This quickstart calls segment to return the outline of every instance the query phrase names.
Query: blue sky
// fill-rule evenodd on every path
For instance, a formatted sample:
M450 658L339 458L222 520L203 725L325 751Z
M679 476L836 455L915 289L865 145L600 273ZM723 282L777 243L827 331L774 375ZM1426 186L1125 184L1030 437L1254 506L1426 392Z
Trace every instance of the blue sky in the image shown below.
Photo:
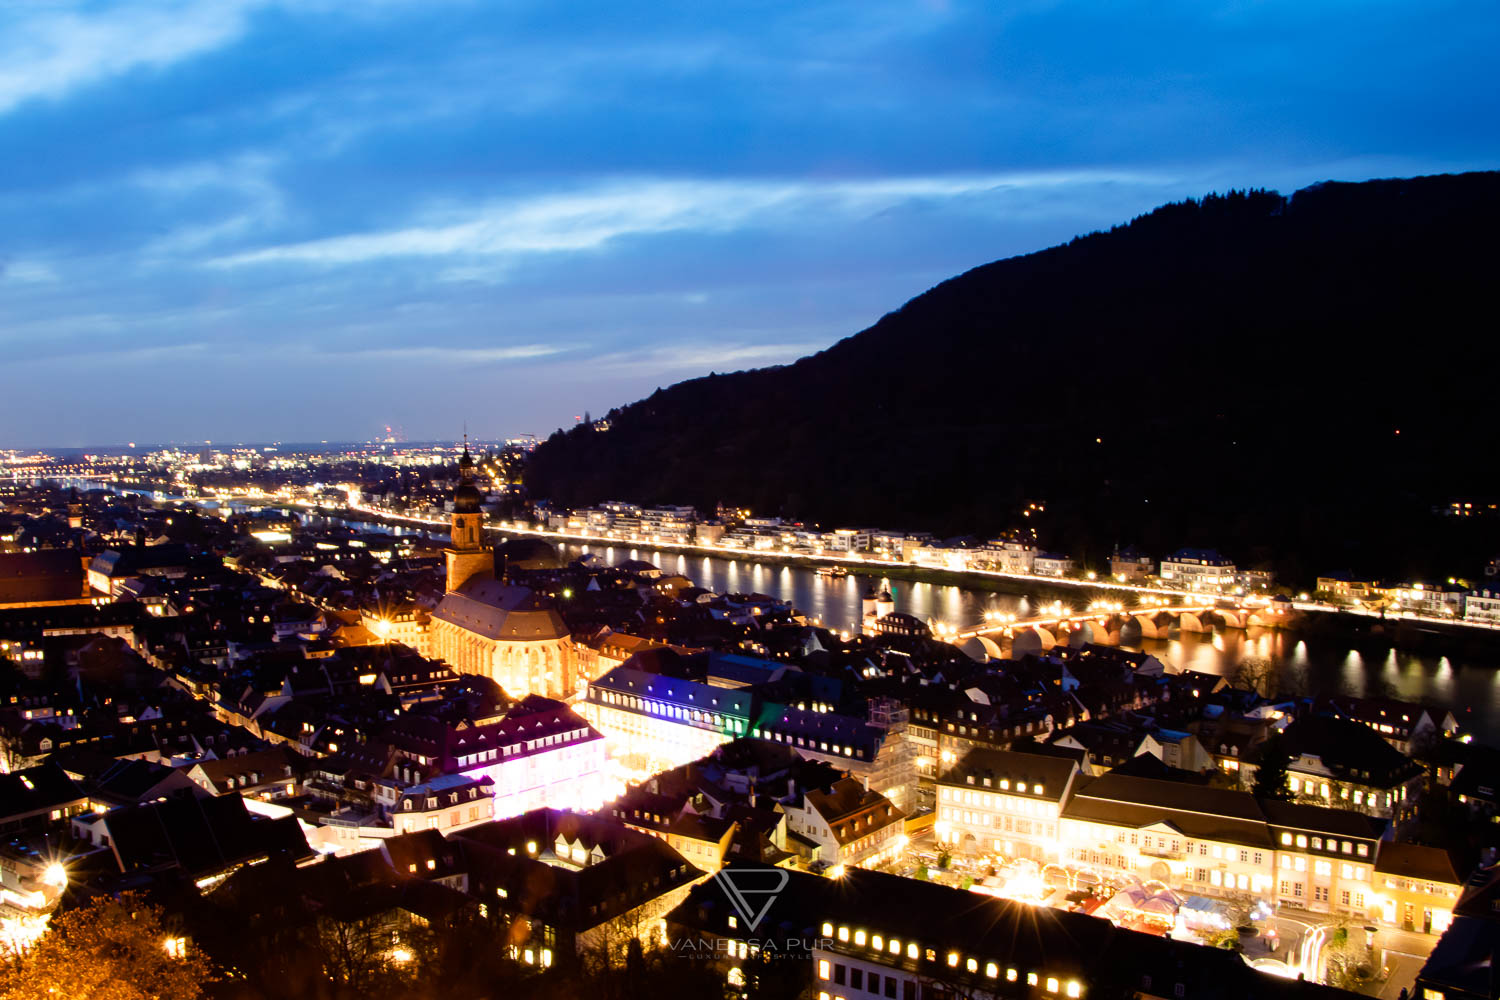
M1154 1L1094 3L948 0L573 4L453 0L160 0L136 4L0 0L0 446L109 444L133 441L365 439L396 423L413 439L539 433L694 375L789 361L859 330L948 275L1127 219L1162 202L1211 190L1500 167L1500 89L1494 81L1500 10L1493 2Z

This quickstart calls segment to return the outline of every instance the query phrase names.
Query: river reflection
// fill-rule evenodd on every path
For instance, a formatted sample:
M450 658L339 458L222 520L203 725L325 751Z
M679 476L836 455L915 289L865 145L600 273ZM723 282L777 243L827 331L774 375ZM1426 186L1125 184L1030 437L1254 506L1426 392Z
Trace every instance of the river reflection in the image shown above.
M1334 640L1305 641L1293 633L1257 628L1186 634L1174 639L1143 640L1141 647L1175 670L1195 670L1218 675L1233 672L1241 662L1270 669L1288 691L1309 694L1321 691L1364 696L1384 695L1451 707L1463 727L1491 741L1500 735L1500 663L1471 661L1462 668L1448 658L1388 650L1367 654ZM869 586L890 588L899 609L920 618L968 628L980 623L986 610L1030 615L1057 599L1052 596L1004 594L872 576L823 577L805 568L637 548L563 545L562 557L570 560L589 552L609 564L640 558L668 572L680 574L717 593L759 592L789 600L799 609L831 629L856 629L861 615L861 598ZM1082 592L1070 604L1081 611L1087 601Z
M1299 693L1335 692L1359 696L1383 695L1449 707L1465 729L1491 742L1500 738L1500 662L1432 656L1380 648L1358 649L1333 639L1305 639L1286 631L1252 629L1182 634L1179 638L1144 640L1140 648L1157 656L1171 669L1227 675L1242 663L1271 670L1287 691ZM564 562L591 554L609 565L640 558L667 572L680 574L717 593L758 592L789 600L800 610L830 629L857 629L861 614L861 598L868 587L890 589L899 610L923 619L967 628L981 623L986 610L1029 616L1050 607L1055 595L1007 594L858 574L841 579L818 576L813 570L746 558L723 558L623 546L557 545ZM1083 591L1064 602L1080 612L1088 600ZM397 528L388 530L446 538L442 533Z

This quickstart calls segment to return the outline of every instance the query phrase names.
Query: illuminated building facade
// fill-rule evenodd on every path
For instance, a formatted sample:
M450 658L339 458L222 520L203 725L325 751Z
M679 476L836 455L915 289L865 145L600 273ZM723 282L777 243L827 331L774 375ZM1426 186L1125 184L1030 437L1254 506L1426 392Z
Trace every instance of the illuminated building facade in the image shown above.
M460 774L440 777L424 783L402 789L392 812L392 827L398 835L429 829L448 832L495 818L495 803L490 780L483 776L476 778Z
M937 839L965 856L995 855L1011 858L1027 858L1046 863L1059 858L1059 827L1062 807L1080 771L1073 758L976 747L937 780L937 817L934 828Z
M586 720L610 740L614 757L644 775L676 767L709 755L717 746L751 733L756 699L747 691L725 689L684 679L668 677L621 666L590 683L581 710Z
M466 447L460 463L461 484L455 491L450 546L445 550L448 592L432 614L425 654L447 661L456 671L489 677L511 694L538 694L558 698L573 697L577 692L577 661L569 629L559 613L526 588L510 586L494 578L494 551L484 543L480 496L473 484L473 464Z
M874 699L865 718L763 702L751 689L731 689L621 666L590 683L581 709L587 721L610 739L615 759L643 777L705 757L720 745L744 736L785 744L806 759L821 761L851 773L891 800L899 810L915 800L916 770L906 736L907 710L888 700Z
M429 637L429 655L449 663L456 671L488 677L509 692L567 699L575 694L577 685L576 655L568 627L559 614L526 588L510 586L494 579L475 576L444 597L432 615Z
M1191 592L1220 593L1229 591L1235 585L1236 569L1234 563L1213 550L1201 549L1181 549L1161 561L1159 573L1164 586Z
M1060 828L1061 863L1114 876L1133 875L1144 881L1159 881L1175 890L1200 895L1258 897L1305 909L1366 919L1372 906L1371 871L1387 824L1359 814L1295 803L1261 800L1241 791L1108 773L1078 787L1063 806Z
M820 860L847 867L872 867L897 860L907 844L904 828L905 815L884 796L866 787L862 781L845 777L826 790L810 789L803 794L801 807L786 806L788 830L820 845Z
M1389 843L1382 846L1375 868L1375 910L1377 918L1387 925L1424 933L1443 933L1453 921L1453 910L1462 889L1463 879L1456 871L1448 852L1439 848L1407 843Z
M906 709L889 700L871 699L866 718L767 703L762 710L758 727L752 727L751 736L789 745L803 758L820 761L850 773L891 800L898 809L905 810L916 801L916 753L905 737L910 715Z
M408 784L426 784L440 776L456 776L488 783L493 799L493 817L507 817L544 807L586 810L597 808L605 799L605 739L562 702L530 695L507 710L488 717L453 721L415 714L405 715L383 734L397 752L393 777Z

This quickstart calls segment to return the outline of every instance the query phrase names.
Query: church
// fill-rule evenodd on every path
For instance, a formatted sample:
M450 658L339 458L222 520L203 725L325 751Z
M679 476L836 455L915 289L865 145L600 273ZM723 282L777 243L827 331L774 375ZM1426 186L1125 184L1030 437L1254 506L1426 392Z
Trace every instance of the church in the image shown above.
M480 494L474 483L474 462L466 446L459 463L460 483L454 494L450 544L445 550L447 592L432 614L427 646L429 655L445 661L457 671L490 677L515 699L534 694L563 700L577 695L578 669L569 629L559 613L531 591L496 579L493 548L485 544Z

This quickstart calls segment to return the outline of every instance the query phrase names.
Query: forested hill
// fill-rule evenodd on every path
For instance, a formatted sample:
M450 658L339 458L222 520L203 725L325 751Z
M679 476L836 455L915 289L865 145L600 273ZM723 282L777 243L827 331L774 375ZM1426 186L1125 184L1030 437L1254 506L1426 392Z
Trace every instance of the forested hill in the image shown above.
M990 263L944 282L863 331L793 365L694 379L609 413L607 432L580 425L539 446L527 471L531 495L579 505L609 499L714 505L718 500L822 522L984 535L1018 525L1025 502L1046 501L1042 543L1096 561L1117 541L1160 553L1185 544L1215 546L1244 564L1272 558L1285 576L1345 566L1385 572L1452 571L1454 555L1479 564L1500 550L1499 519L1460 527L1430 511L1451 497L1500 498L1496 447L1500 172L1312 186L1289 197L1259 190L1167 205L1122 226L1033 254Z

